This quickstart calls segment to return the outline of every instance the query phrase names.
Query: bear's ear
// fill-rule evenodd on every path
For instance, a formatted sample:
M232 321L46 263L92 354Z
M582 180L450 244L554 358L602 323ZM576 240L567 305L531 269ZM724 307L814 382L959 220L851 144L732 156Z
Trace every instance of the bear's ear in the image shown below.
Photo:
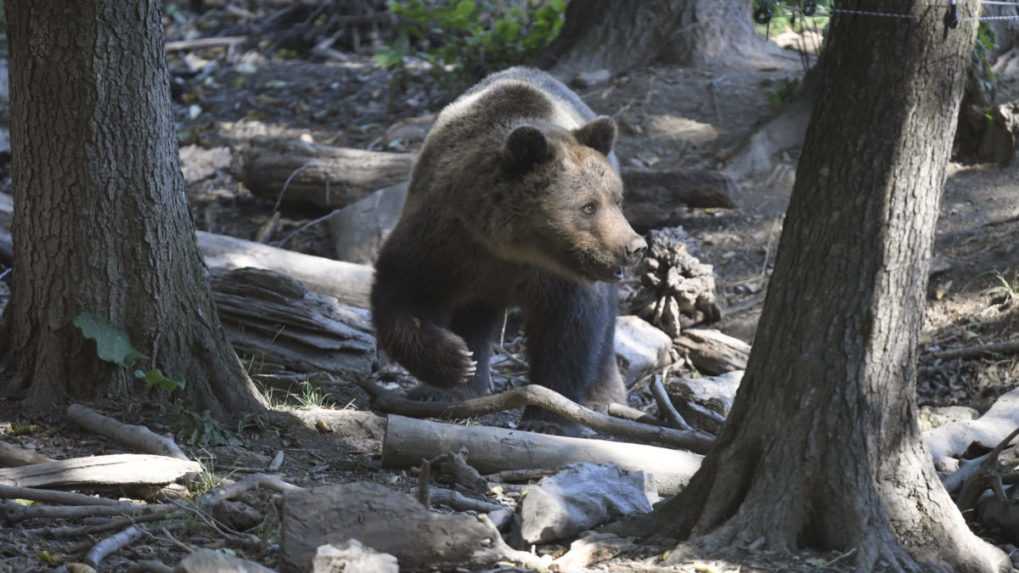
M573 131L573 135L579 143L592 148L607 156L613 149L617 135L617 129L615 121L611 118L607 116L599 116L583 126Z
M546 159L549 154L549 144L544 134L537 128L530 126L520 126L513 130L507 138L506 143L506 154L508 162L513 169L525 170Z

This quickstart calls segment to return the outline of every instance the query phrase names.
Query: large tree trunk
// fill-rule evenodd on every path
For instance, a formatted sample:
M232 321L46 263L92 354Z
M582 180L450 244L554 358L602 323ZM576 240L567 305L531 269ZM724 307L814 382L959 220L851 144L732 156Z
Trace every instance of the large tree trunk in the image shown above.
M827 60L830 67L821 82L760 325L747 370L730 417L716 445L687 489L659 512L659 523L674 534L695 537L690 543L713 549L758 542L764 548L788 550L804 545L825 549L856 549L861 571L872 571L876 559L929 563L924 569L976 572L1007 570L1008 558L970 532L964 519L940 483L919 435L915 387L917 341L925 307L924 290L943 183L975 28L973 20L945 33L942 4L916 0L900 3L917 21L846 16L835 17ZM857 10L884 10L887 2L860 0L851 6ZM972 0L961 3L964 17L978 9Z
M543 66L554 66L557 73L566 77L582 71L608 70L613 75L663 59L668 63L684 65L728 64L759 53L768 43L755 35L752 24L750 0L586 0L568 3L563 30L544 55Z
M90 398L114 381L120 386L134 382L127 371L98 360L94 344L84 339L71 322L82 311L97 314L127 332L134 346L149 357L145 362L185 381L192 406L220 413L260 409L262 401L227 341L213 305L196 245L179 164L169 93L159 1L55 0L7 3L11 61L12 146L15 211L14 247L17 264L8 319L18 371L11 392L25 396L27 408L44 409L69 398Z

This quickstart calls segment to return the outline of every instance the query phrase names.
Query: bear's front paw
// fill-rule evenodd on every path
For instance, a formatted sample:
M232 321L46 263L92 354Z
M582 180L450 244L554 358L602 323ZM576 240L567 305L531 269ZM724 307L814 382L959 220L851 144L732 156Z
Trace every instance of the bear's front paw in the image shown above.
M436 341L435 347L431 349L422 357L430 362L418 375L419 379L426 383L439 388L453 388L468 384L472 382L477 372L478 366L473 354L469 349L463 339L453 333L447 331L442 333Z

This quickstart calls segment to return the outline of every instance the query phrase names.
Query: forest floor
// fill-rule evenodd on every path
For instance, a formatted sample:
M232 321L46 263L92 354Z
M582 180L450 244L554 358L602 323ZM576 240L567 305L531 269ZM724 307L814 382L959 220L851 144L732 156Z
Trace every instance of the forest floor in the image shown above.
M392 74L375 66L367 54L344 54L344 62L266 55L257 48L237 53L216 48L171 54L184 169L195 222L203 230L272 243L326 213L283 206L278 224L272 224L275 201L254 197L230 169L244 147L257 137L272 136L376 150L413 150L423 134L411 120L436 112L454 94L438 88L422 71L399 92L391 90ZM939 223L926 326L922 336L920 400L924 407L967 406L983 412L995 398L1019 385L1019 360L1014 355L940 362L929 355L936 350L1014 339L1019 319L1019 161L1005 167L952 163ZM755 130L789 104L783 95L803 74L798 57L792 54L765 68L697 69L652 66L578 92L596 112L614 116L622 129L617 151L623 164L667 169L718 168L744 145ZM204 422L189 422L193 440L180 439L187 453L207 466L200 489L210 489L222 480L264 471L278 452L286 452L280 474L301 487L368 480L410 492L418 485L415 473L381 468L382 419L366 413L368 398L358 387L341 381L320 384L297 395L277 392L271 397L277 413L253 427L219 428L211 438ZM690 210L682 225L701 243L701 258L715 267L720 302L726 314L720 329L752 343L794 177L796 149L784 153L769 172L741 182L735 210ZM275 568L279 558L279 515L270 493L253 492L242 497L266 518L254 532L266 542L253 548L238 546L196 518L173 532L160 531L108 558L103 570L124 571L139 560L155 559L172 565L192 547L229 547L238 554ZM851 570L851 560L840 554L779 555L736 548L726 560L708 560L665 568L654 564L666 547L644 546L589 569L596 571L798 572ZM112 442L83 432L61 418L24 419L13 404L0 401L0 437L57 459L123 451ZM22 527L0 528L0 572L49 571L83 541L81 537L58 542ZM181 420L163 404L135 403L129 409L111 401L95 407L127 423L144 423L155 431L185 436ZM332 242L325 224L301 231L286 244L286 248L331 257ZM328 430L303 423L301 415L323 407L344 410L347 422ZM512 358L498 357L497 380L507 384L522 379L522 370ZM515 414L485 417L482 422L514 427ZM170 26L171 34L197 28L194 19L185 18ZM635 392L631 404L654 412L653 399ZM203 35L216 36L222 23L213 19L199 27ZM518 351L523 341L511 335L507 348ZM563 552L564 546L541 547L541 552ZM484 569L506 572L521 570L506 566ZM394 139L391 126L406 125Z

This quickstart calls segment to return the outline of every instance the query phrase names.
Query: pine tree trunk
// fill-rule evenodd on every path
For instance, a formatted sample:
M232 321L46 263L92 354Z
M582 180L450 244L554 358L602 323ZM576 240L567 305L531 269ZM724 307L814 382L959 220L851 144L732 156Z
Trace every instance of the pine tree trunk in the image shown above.
M87 400L116 382L114 389L137 384L126 371L97 360L95 344L85 340L71 322L81 312L95 313L127 332L134 346L149 357L146 363L185 381L192 406L219 414L261 409L262 400L227 341L213 305L197 248L180 168L170 99L159 1L52 0L7 2L11 62L12 146L15 211L14 243L16 266L7 318L18 372L8 393L23 395L30 409L47 409L70 398Z
M586 0L569 3L562 32L548 49L541 63L545 67L555 66L556 73L566 76L583 71L607 70L615 74L646 65L658 60L681 65L730 64L767 48L767 42L756 36L751 23L751 0Z
M870 571L879 557L904 565L925 561L924 571L988 572L1008 569L1008 558L969 531L963 518L941 484L919 435L915 389L917 342L925 308L924 290L943 183L975 30L973 20L944 35L944 3L916 0L895 5L915 16L916 21L838 15L833 22L825 72L807 136L767 298L746 374L724 432L687 489L659 511L659 525L678 536L693 536L689 546L719 548L756 542L769 549L788 550L804 545L825 549L856 550L860 571ZM861 0L848 7L859 10L888 10L886 1ZM976 1L961 2L963 16L975 13Z

